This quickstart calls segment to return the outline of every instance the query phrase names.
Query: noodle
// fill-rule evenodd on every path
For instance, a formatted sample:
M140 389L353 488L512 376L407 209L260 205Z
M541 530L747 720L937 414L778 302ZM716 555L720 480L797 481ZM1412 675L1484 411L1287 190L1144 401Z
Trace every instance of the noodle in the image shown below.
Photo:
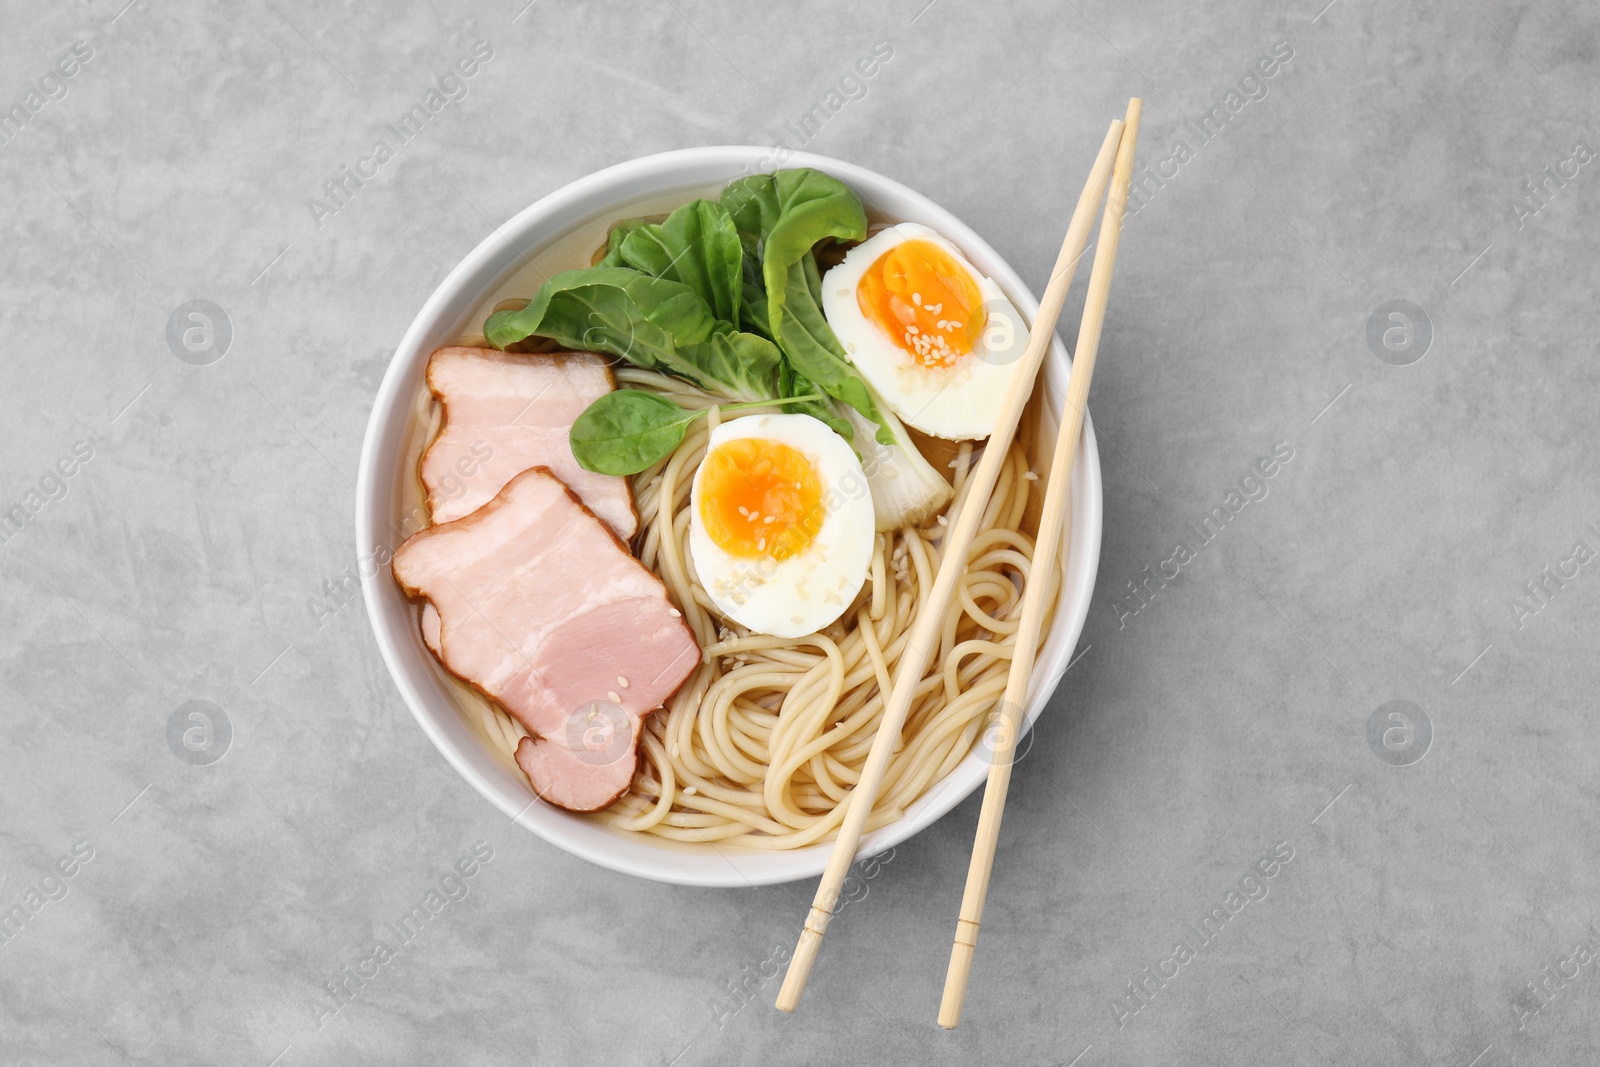
M866 583L851 608L822 632L791 640L755 634L718 618L695 576L688 548L691 486L719 412L695 424L672 455L632 479L640 526L633 548L642 563L661 578L703 651L703 661L666 706L646 719L632 791L593 817L623 831L679 841L779 850L809 846L835 834L866 759L914 617L929 595L938 568L943 522L877 534ZM940 634L940 645L918 687L867 829L894 823L932 784L944 778L971 750L1005 688L1022 585L1032 572L1034 540L1025 530L1035 494L1021 429L1004 463ZM524 728L490 701L450 677L448 683L470 725L509 767ZM710 408L716 401L684 381L623 366L615 371L620 384L664 393L686 408ZM424 387L417 411L418 455L439 431L439 408ZM957 496L947 515L964 505L974 447L963 442L952 465ZM1050 566L1046 602L1054 604L1061 568ZM422 494L418 483L406 486L409 499Z

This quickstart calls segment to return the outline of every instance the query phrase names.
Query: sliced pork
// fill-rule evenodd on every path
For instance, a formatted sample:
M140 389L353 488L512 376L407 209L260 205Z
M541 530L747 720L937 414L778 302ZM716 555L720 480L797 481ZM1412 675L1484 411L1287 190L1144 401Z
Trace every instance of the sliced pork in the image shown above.
M441 622L437 611L430 602L424 602L420 614L419 624L422 637L425 644L434 654L436 658L442 657L442 646L440 642Z
M440 433L421 459L419 474L427 492L434 523L443 523L466 516L494 497L516 474L535 466L545 466L577 494L583 503L625 540L634 534L638 522L626 478L592 473L579 466L569 446L572 422L595 400L615 388L606 360L592 353L510 354L491 349L447 346L432 353L426 375L431 393L443 403L446 415Z
M587 740L576 749L553 739L522 738L515 752L516 761L543 800L574 812L601 811L629 791L637 763L637 751L643 720L618 711L613 704L596 704L581 710L579 721L585 724L574 732Z
M534 735L520 743L516 758L540 797L573 811L603 809L627 791L632 780L643 718L664 704L699 663L701 653L690 630L669 600L664 586L548 468L536 467L514 476L492 500L468 516L428 528L408 539L394 554L392 573L409 595L425 597L422 634L446 668L494 700Z

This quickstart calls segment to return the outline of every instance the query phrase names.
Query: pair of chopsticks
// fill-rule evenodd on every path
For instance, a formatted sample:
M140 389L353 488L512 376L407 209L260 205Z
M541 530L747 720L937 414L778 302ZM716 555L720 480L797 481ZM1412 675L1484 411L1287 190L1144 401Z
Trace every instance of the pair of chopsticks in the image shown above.
M1110 186L1090 278L1069 384L1048 478L1030 580L1026 581L993 755L938 1020L941 1026L953 1029L960 1021L1010 780L1012 759L1045 611L1046 579L1059 551L1070 474L1082 428L1129 193L1142 100L1130 99L1126 120L1113 120L1078 202L1030 334L1029 343L995 429L971 475L967 499L945 535L935 583L912 628L872 746L857 783L846 801L846 813L777 999L777 1008L791 1012L797 1007L918 687L939 637L945 611L968 562L971 546L1039 371L1103 195Z

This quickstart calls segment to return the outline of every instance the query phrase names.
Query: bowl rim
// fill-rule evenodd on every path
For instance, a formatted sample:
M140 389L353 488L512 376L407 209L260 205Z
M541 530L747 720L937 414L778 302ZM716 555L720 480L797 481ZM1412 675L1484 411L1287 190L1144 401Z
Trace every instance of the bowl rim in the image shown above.
M925 222L953 242L1004 291L1031 324L1039 309L1034 293L995 250L950 211L906 185L858 165L820 155L756 146L727 145L682 149L640 157L581 176L532 203L483 238L434 288L395 349L373 402L363 440L355 499L355 535L367 618L391 679L425 735L469 784L515 822L567 852L611 870L675 885L737 887L778 884L819 875L833 841L788 851L690 846L643 840L539 802L523 779L520 797L496 758L469 732L440 681L414 626L397 626L398 616L410 617L409 603L390 577L387 562L368 568L366 561L386 560L394 545L380 532L379 499L396 481L395 455L384 443L409 416L423 364L439 340L430 341L450 307L467 306L448 321L456 323L541 248L528 249L516 238L545 226L544 245L552 244L585 222L640 198L782 168L812 167L885 198L913 205ZM1064 546L1068 554L1055 619L1040 653L1027 702L1025 729L1030 731L1069 666L1085 623L1098 567L1103 515L1102 480L1093 421L1086 412L1071 488L1071 528ZM885 852L933 824L973 792L986 778L988 762L976 749L907 809L901 819L864 835L858 857ZM1058 335L1045 358L1046 398L1058 419L1071 360ZM396 612L396 595L406 608Z

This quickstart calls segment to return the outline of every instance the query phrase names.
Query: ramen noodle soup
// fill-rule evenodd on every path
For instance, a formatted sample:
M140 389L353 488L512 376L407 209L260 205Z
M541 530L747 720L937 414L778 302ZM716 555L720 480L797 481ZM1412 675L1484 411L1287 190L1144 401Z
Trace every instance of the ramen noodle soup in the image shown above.
M430 596L419 600L419 622L464 719L488 747L556 804L587 775L624 772L590 792L606 803L587 814L620 832L717 847L794 849L825 841L837 831L881 719L914 619L930 597L945 531L963 505L968 475L1028 333L1014 306L943 237L928 228L869 218L844 186L812 171L790 171L652 199L574 229L484 299L479 333L458 337L455 352L506 353L535 364L575 350L604 356L609 376L562 409L547 385L511 382L477 408L432 375L417 395L408 442L404 513L455 515L480 498L498 500L429 528L469 531L526 479L501 480L526 457L578 462L566 482L574 513L559 535L621 548L656 580L699 654L681 660L682 680L657 709L629 705L641 682L621 668L585 687L551 681L557 666L539 660L551 641L521 636L567 620L485 619L518 653L476 658L461 643L470 629ZM1034 566L1041 477L1032 458L1049 427L1036 394L1010 447L890 764L868 829L894 822L980 743L1004 691L1024 582L1045 581L1046 604L1055 604L1061 561ZM424 478L425 456L449 431L465 442L478 427L485 426L479 452ZM509 585L541 578L495 562ZM632 496L633 518L614 507L622 487ZM624 747L630 762L594 769ZM487 368L477 392L502 388ZM558 461L530 465L560 476ZM818 225L818 202L834 213Z

